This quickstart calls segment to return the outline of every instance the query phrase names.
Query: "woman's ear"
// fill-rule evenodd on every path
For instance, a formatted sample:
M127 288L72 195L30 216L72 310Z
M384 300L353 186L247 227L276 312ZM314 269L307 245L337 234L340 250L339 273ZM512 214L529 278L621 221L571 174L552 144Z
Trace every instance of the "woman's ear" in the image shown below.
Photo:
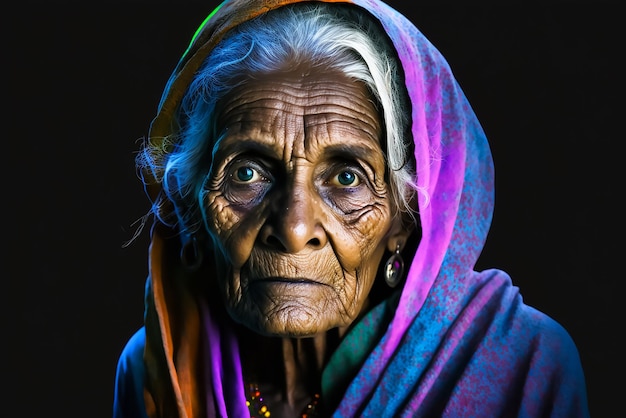
M408 242L411 247L416 247L421 239L421 229L418 208L417 192L411 191L408 197L410 209L403 211L398 210L393 218L393 224L387 242L387 248L392 254L398 250L403 252Z
M181 265L190 273L198 271L209 258L212 258L213 254L209 239L203 232L199 231L189 233L186 231L181 231L179 235L180 239L180 255Z
M390 234L387 241L387 250L393 253L398 249L402 251L409 240L410 236L414 233L416 226L414 220L407 220L403 218L410 216L403 214L403 216L396 217Z
M183 267L189 272L195 272L201 267L204 260L204 249L201 242L196 235L188 235L184 233L181 233L181 244L180 257Z

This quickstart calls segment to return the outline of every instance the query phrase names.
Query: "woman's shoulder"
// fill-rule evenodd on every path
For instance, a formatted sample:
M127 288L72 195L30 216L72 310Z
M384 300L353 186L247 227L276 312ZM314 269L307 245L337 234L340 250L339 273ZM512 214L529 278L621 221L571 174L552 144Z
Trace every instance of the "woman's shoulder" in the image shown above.
M114 407L113 418L138 417L145 417L145 408L143 399L144 371L143 355L145 344L145 330L143 326L130 337L120 355L118 361L115 382Z
M481 285L486 288L488 282L491 286L491 302L486 321L494 332L508 342L517 341L516 346L532 348L558 352L565 350L578 354L573 340L566 328L557 320L541 309L527 303L518 287L512 281L510 277L506 272L494 269L481 273ZM500 337L496 341L502 341Z
M533 347L535 352L539 352L556 360L556 364L561 364L565 366L571 366L580 362L579 354L577 346L573 338L567 329L559 322L551 316L540 310L532 306L524 304L518 315L518 326L520 327L518 335L521 339L525 340Z
M520 357L519 361L528 374L525 380L524 393L536 393L551 394L550 402L553 412L553 416L584 417L589 417L586 392L586 381L578 348L573 338L563 325L554 318L532 306L522 304L522 308L518 310L518 320L514 322L513 328L518 327L515 340L510 342L521 346Z
M118 367L133 367L137 363L143 364L143 354L145 343L145 328L142 326L131 336L125 345L120 355L118 363Z

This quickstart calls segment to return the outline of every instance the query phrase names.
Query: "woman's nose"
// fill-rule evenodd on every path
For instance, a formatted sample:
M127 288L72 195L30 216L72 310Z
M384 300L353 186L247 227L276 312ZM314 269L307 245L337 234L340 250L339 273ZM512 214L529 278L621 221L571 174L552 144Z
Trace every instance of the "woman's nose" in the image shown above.
M312 249L322 248L327 242L327 237L320 218L319 201L304 187L295 187L282 199L278 199L272 207L272 213L261 230L261 239L267 245L277 250L289 253L296 253L308 247Z

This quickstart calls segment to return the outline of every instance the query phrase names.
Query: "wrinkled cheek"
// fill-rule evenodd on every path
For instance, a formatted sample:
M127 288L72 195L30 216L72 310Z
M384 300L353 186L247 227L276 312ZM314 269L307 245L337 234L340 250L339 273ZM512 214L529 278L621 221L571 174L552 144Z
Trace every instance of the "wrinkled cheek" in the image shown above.
M234 225L240 221L239 217L235 211L233 211L228 202L219 193L209 193L206 204L207 210L207 216L209 223L210 232L215 235L214 240L224 241Z
M365 270L371 269L371 265L376 263L376 259L380 257L384 251L385 247L383 240L378 239L375 241L367 239L361 234L353 236L350 242L346 243L338 257L345 272L352 276L361 276ZM359 246L354 244L359 242Z
M234 270L229 261L220 253L216 252L216 270L214 278L217 282L220 293L223 301L229 310L234 309L242 302L242 287L239 272Z
M363 240L378 240L382 239L388 230L391 224L390 209L386 204L376 204L371 207L371 210L364 215L355 226L355 228Z
M386 241L382 239L371 240L367 240L360 236L354 238L353 242L358 242L362 245L352 247L343 258L342 265L345 270L343 288L344 292L341 296L346 307L349 307L351 316L359 313L368 296L372 286L377 278L380 264L386 251Z
M359 254L359 265L358 269L363 273L367 271L375 275L381 258L386 249L387 235L389 231L390 225L388 209L380 207L373 211L358 224L353 238L353 242L358 242L359 246L355 248L353 254Z

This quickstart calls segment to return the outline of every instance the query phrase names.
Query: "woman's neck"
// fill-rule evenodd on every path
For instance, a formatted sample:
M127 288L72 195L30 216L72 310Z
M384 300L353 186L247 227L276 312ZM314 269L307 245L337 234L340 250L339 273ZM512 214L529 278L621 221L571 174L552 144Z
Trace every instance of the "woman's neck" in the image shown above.
M287 417L291 418L300 416L301 413L320 391L322 371L330 356L338 345L346 329L334 329L310 338L289 338L267 337L252 333L244 329L240 334L240 347L244 379L247 385L253 385L257 387L269 409L273 418Z

